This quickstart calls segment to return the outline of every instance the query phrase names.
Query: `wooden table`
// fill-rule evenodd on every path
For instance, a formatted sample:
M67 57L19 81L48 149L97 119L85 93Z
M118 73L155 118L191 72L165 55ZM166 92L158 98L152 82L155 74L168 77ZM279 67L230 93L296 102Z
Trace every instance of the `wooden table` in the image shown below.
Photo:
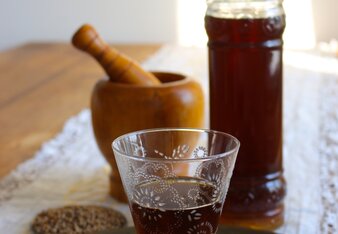
M285 174L288 188L287 196L285 200L286 209L285 224L276 232L289 234L338 233L338 110L338 60L305 53L284 51L284 106L283 113L284 129L283 133L284 145L283 149ZM32 44L5 52L0 54L0 125L1 133L0 176L7 174L20 163L33 155L40 147L42 142L52 138L58 133L66 120L88 106L91 89L97 80L105 75L93 59L65 44ZM43 157L35 157L33 166L26 162L21 168L28 169L2 180L4 190L0 189L0 215L0 233L23 233L3 230L10 230L14 227L18 229L28 227L33 216L47 207L64 205L73 200L87 202L88 194L95 193L93 201L102 202L107 198L104 184L108 177L108 172L102 169L106 165L100 156L97 148L89 143L95 143L89 133L84 135L74 133L79 128L73 128L60 141L61 149L49 144L52 154L44 152ZM207 76L207 57L205 48L190 48L165 45L145 67L152 69L171 69L185 73L190 72L193 77L198 77L205 81ZM158 50L160 46L116 46L120 50L140 61ZM85 121L73 122L73 125L86 130L91 129L89 111L85 111L75 117L85 116ZM50 185L64 184L63 189L50 191ZM99 183L103 183L102 190L91 189ZM72 140L72 147L61 147ZM74 148L79 154L74 157ZM89 160L97 155L97 160ZM97 163L93 167L89 161Z
M0 53L0 178L2 178L22 162L30 158L40 147L43 142L53 137L62 127L64 122L71 116L88 106L92 88L96 81L104 76L104 72L96 62L87 55L76 50L69 44L34 43L25 45ZM120 51L140 62L144 60L160 48L160 45L113 45Z

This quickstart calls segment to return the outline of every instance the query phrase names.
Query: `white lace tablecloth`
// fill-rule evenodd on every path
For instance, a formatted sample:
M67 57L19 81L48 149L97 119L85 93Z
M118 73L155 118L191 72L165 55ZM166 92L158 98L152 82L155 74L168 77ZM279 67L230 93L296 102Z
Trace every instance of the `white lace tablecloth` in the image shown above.
M318 56L286 51L285 56L284 95L284 161L285 173L288 185L288 191L286 199L286 223L276 232L289 234L296 233L306 234L319 233L338 233L338 63L336 59L322 58ZM62 132L42 146L32 159L25 162L9 175L0 181L0 233L30 233L29 226L34 216L39 212L47 208L62 206L68 204L98 204L112 206L124 213L132 226L131 217L127 205L120 204L108 196L108 180L109 168L100 153L96 145L91 128L90 111L86 109L67 121ZM175 46L165 46L143 64L146 69L173 71L191 75L201 82L207 98L207 50L203 48L187 48Z

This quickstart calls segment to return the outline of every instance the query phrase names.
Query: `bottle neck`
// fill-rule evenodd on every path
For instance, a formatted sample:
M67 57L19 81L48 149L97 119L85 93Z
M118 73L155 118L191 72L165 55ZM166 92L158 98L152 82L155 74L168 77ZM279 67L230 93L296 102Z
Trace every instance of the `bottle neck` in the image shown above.
M243 19L251 19L266 18L280 16L285 15L284 10L282 4L282 0L207 0L208 7L207 10L206 15L211 16L218 18Z

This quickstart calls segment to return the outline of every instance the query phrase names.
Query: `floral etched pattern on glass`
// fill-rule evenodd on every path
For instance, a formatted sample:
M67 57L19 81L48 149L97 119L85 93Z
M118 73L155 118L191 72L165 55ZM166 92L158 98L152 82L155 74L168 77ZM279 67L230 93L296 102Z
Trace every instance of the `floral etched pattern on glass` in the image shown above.
M212 234L216 233L220 216L234 166L239 146L238 140L231 136L221 132L193 129L155 129L131 133L120 137L113 142L114 152L125 190L127 194L137 234L148 233L146 234L195 233Z

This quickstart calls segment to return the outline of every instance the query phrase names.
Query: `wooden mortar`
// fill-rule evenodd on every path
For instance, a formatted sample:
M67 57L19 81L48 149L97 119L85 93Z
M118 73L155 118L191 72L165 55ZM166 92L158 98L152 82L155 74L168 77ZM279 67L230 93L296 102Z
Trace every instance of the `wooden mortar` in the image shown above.
M96 84L92 93L91 103L92 121L95 137L99 147L104 156L109 163L112 169L110 180L110 194L119 201L128 202L126 198L111 146L113 140L120 135L133 131L151 128L170 127L179 127L202 128L204 123L204 101L202 89L198 83L190 78L179 74L159 72L152 73L161 81L161 84L156 86L132 85L112 82L108 80L101 80Z

